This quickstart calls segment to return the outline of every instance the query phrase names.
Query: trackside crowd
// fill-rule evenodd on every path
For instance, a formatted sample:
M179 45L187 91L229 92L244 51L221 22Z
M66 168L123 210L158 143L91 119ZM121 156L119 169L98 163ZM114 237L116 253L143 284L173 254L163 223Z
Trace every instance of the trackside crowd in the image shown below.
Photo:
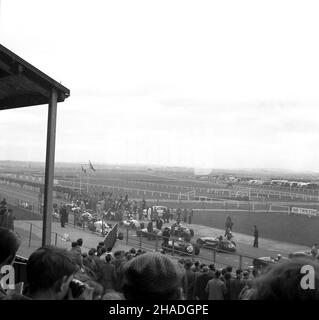
M277 264L260 274L251 274L247 271L235 270L230 267L221 270L217 270L214 265L206 265L186 259L174 260L166 254L158 253L148 253L142 250L117 251L112 252L111 248L105 248L103 243L99 243L97 248L93 248L87 253L82 252L83 239L79 239L67 250L52 246L41 247L33 252L27 261L26 270L27 281L22 292L14 292L5 289L5 285L1 281L0 299L11 300L75 300L182 300L279 300L283 299L300 300L318 299L319 270L318 263L315 259L295 259L285 263ZM0 228L0 267L13 263L20 244L20 240L18 234L7 228ZM300 271L304 264L313 266L315 271L315 289L305 290L301 288L300 283L303 275Z
M0 299L9 300L147 300L285 300L313 300L319 298L319 267L318 260L313 258L295 258L284 263L276 264L260 272L248 270L233 270L231 266L221 269L216 268L214 264L207 265L190 259L184 259L176 260L163 252L150 253L141 249L137 250L133 248L128 251L115 251L108 247L102 242L87 252L83 252L83 240L79 239L72 243L69 250L51 246L42 247L34 251L29 257L26 267L26 281L21 291L8 290L3 280L5 275L0 274ZM14 231L12 212L2 217L0 229L0 270L3 266L13 264L21 242L18 234ZM132 208L133 214L140 212L137 205L126 197L115 202L108 202L112 207L105 206L102 200L98 200L97 205L107 208L107 212L119 212L124 209L128 210ZM315 271L315 284L314 289L303 289L300 284L303 276L300 269L305 265L312 265ZM144 199L140 210L148 210ZM3 201L0 209L4 210L6 205Z

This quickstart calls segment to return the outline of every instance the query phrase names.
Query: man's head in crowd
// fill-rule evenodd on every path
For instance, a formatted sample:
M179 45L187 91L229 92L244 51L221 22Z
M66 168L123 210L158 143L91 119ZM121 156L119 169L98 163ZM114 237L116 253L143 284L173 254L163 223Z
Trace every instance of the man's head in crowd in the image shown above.
M226 272L224 276L225 281L226 280L230 280L231 278L231 273L227 272Z
M202 269L202 272L205 273L209 273L210 269L209 267L205 265Z
M133 257L131 253L130 252L126 252L125 255L125 259L128 261L132 259Z
M97 250L93 248L89 250L88 253L89 256L95 256L96 251Z
M71 247L74 248L76 248L78 245L79 244L75 241L71 243Z
M13 261L21 243L20 239L17 233L14 232L9 229L5 228L0 228L0 266L12 264Z
M184 264L185 269L189 270L190 269L192 265L192 261L190 260L186 260Z
M255 300L319 300L319 265L317 261L305 258L299 258L280 264L276 264L265 273L254 280L253 285L253 293L250 299ZM314 289L308 289L302 288L301 283L302 279L306 274L301 272L302 267L308 265L312 266L314 270Z
M122 251L115 251L114 253L114 257L117 259L121 259L122 257Z
M203 267L207 265L205 263L201 263L200 266L200 270L203 270Z
M236 272L236 277L237 279L241 279L242 275L242 270L241 269L237 269Z
M231 273L232 273L232 268L233 267L229 266L227 267L226 268L226 272Z
M215 278L218 278L216 279L220 278L221 274L220 271L217 270L215 273Z
M80 238L76 241L78 245L79 246L81 247L83 244L83 240L84 239Z
M26 268L28 288L28 295L32 298L38 300L60 300L66 298L69 288L70 283L73 279L73 275L78 271L78 267L72 258L72 255L66 250L51 246L47 246L38 249L29 257Z
M112 259L112 256L109 254L108 253L105 257L105 261L106 263L110 263Z
M182 278L184 274L183 269L178 266L176 262L166 256L159 253L146 253L131 260L124 266L123 281L123 288L122 286L123 293L126 299L131 300L177 300L182 298Z

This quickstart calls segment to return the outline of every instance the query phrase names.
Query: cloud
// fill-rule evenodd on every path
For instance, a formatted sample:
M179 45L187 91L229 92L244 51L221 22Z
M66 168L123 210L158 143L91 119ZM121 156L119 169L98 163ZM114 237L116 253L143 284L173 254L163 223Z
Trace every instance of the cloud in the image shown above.
M58 106L56 157L58 161L83 161L89 157L93 161L127 162L206 166L298 167L319 168L317 163L318 123L319 47L315 39L319 26L316 7L308 2L302 8L292 1L280 2L271 0L263 4L252 1L230 1L222 2L200 1L195 6L193 1L162 1L157 3L148 1L108 1L89 3L85 1L56 1L53 7L40 0L24 1L10 0L2 3L0 36L3 44L71 90L71 96ZM46 131L47 106L1 112L0 127L4 134L0 137L1 157L31 158L43 160Z

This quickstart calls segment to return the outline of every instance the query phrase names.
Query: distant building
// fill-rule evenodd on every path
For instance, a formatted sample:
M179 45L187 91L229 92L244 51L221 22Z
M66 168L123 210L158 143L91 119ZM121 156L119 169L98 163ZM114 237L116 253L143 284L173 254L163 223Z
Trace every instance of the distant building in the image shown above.
M194 171L194 173L196 177L203 176L208 176L212 173L212 169L202 168L195 168Z

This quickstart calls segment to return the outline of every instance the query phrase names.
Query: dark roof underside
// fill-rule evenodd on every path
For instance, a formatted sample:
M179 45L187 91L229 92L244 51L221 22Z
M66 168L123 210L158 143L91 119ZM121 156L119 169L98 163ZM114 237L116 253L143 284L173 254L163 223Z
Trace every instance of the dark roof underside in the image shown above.
M63 102L70 94L70 90L48 76L1 45L0 46L0 110L40 105L49 103L50 95L52 88L56 88L57 92L58 102Z

